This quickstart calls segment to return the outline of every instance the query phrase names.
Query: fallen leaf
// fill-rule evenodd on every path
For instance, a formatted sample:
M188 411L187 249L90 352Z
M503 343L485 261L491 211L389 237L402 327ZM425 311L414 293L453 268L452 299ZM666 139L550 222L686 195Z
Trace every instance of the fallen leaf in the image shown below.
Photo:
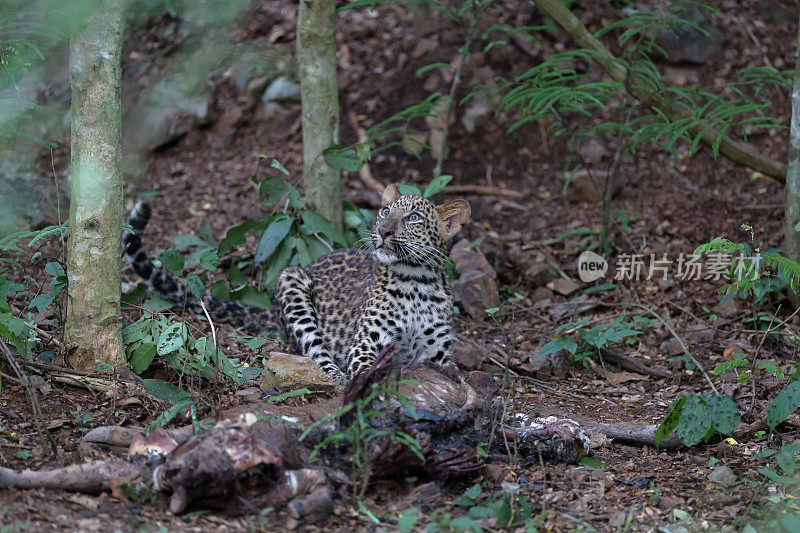
M615 386L621 385L623 383L629 381L640 381L648 379L648 376L636 373L623 371L625 372L606 372L605 376L609 383Z
M94 510L98 508L99 502L96 498L81 494L68 494L62 498L66 501L80 505L88 509Z

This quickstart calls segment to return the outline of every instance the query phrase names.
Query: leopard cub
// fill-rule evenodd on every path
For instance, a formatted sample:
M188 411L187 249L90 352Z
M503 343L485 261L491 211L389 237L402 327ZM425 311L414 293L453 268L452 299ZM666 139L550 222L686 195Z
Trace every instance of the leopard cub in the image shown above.
M344 382L372 363L381 349L393 342L399 354L394 359L405 367L428 362L442 365L450 361L453 338L453 300L446 269L446 244L470 217L470 206L465 200L454 200L438 206L418 195L401 195L395 185L390 185L384 193L371 238L372 250L343 249L331 252L303 268L293 267L285 269L279 278L276 295L284 328L293 346L303 354L309 356L336 382Z
M443 365L450 363L453 340L453 299L446 271L446 244L469 218L471 210L466 200L456 200L437 205L418 195L401 195L396 186L391 185L383 192L382 203L371 236L370 250L350 249L335 250L302 267L288 267L280 274L276 290L277 312L204 297L204 304L213 318L262 331L275 327L276 317L294 349L315 361L335 383L345 383L362 369L370 366L382 348L393 342L398 351L393 364L412 366L428 362ZM137 273L174 303L191 302L191 297L183 286L152 265L143 252L137 235L128 233L125 238L127 253Z

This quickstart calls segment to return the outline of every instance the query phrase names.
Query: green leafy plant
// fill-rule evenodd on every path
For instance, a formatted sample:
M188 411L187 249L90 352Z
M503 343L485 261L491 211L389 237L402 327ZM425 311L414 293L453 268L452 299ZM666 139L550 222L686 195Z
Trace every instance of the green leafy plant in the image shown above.
M159 399L172 404L153 421L147 428L148 433L156 427L163 427L183 412L188 412L196 432L198 432L202 430L198 417L198 412L207 406L202 402L198 408L198 400L188 392L181 389L165 381L158 379L144 379L143 382L145 389L148 393Z
M303 266L337 246L353 246L359 239L359 235L366 233L374 216L367 210L345 203L344 208L345 232L341 232L322 215L306 208L305 200L297 189L287 181L288 171L276 160L260 156L255 174L250 178L258 188L260 201L271 213L257 220L247 219L228 230L217 246L209 226L203 223L195 235L180 235L173 238L175 247L160 251L158 257L162 266L175 276L182 276L187 269L186 284L193 295L199 298L210 288L211 296L238 301L250 305L271 306L270 294L281 270L288 266L298 265ZM245 242L248 234L256 234L257 244L253 254L235 253ZM212 283L212 275L223 265L227 271L227 280L217 280ZM261 168L267 160L272 173L261 177ZM252 286L246 272L256 279L256 287Z
M756 303L762 302L767 294L776 292L780 289L775 280L785 283L791 290L796 292L800 283L800 266L795 261L781 255L777 249L769 249L762 254L759 248L753 249L746 243L735 243L723 237L717 237L708 243L702 244L695 249L694 254L698 256L705 254L723 254L732 255L729 276L732 281L720 287L719 292L728 295L733 295L744 299L753 294ZM750 227L745 225L745 230Z
M794 380L781 390L771 402L768 408L766 421L769 426L773 430L800 406L800 381Z
M10 342L15 348L18 354L28 360L32 359L32 343L35 337L34 333L24 320L13 313L8 300L10 294L25 289L24 285L14 282L9 279L5 270L0 269L0 336Z
M751 461L756 461L767 458L771 458L775 465L763 466L755 469L764 479L760 482L752 482L751 487L756 487L756 495L766 483L773 485L775 490L770 490L771 494L762 500L742 521L742 530L749 533L759 531L796 531L800 525L796 505L796 496L800 481L797 475L797 455L800 451L800 445L790 442L779 449L769 448L764 449L752 456Z
M720 288L720 292L743 298L753 296L755 301L760 301L766 293L764 280L771 276L787 284L791 290L796 291L800 278L800 265L793 261L780 255L777 250L771 250L761 255L759 249L752 250L746 243L734 243L722 237L718 237L694 250L695 255L710 254L739 254L732 259L729 273L731 280ZM676 429L684 444L691 445L707 440L716 432L729 434L738 426L740 419L738 408L733 400L724 394L683 394L674 400L656 433L656 443ZM786 373L774 365L760 361L751 363L744 354L736 353L732 359L718 363L711 373L717 375L730 371L736 372L740 383L749 383L757 372L764 372L780 379L786 378ZM773 430L800 406L800 384L793 375L786 387L781 390L770 403L767 412L766 423ZM757 328L769 333L774 319L770 314L757 314L752 320ZM745 225L745 229L753 230Z
M156 356L160 356L176 371L193 376L200 376L211 379L215 374L215 369L236 383L241 383L247 379L252 379L258 376L260 369L242 365L233 361L216 348L211 337L194 338L187 325L180 321L173 322L167 315L159 313L151 303L146 303L142 317L134 323L125 326L123 330L123 340L126 344L126 356L135 373L140 374L150 366Z
M83 413L77 410L73 410L69 412L73 417L73 421L77 424L81 424L93 421L92 415L88 413Z
M280 172L260 178L259 171L262 161L268 159L262 156L259 160L259 167L251 180L259 187L259 198L265 207L276 208L273 213L259 220L249 219L229 229L220 243L217 251L220 257L228 254L243 244L249 231L258 235L258 244L252 257L232 262L228 275L231 285L239 288L230 291L230 297L240 299L244 295L254 295L241 272L247 266L259 271L259 289L271 290L281 270L291 264L304 266L317 257L330 251L336 246L347 246L357 240L359 232L368 227L371 216L366 210L361 210L350 204L345 204L344 217L347 227L346 236L322 215L306 208L305 203L298 190L284 179L289 173L280 163L273 159L269 167Z
M790 443L782 447L778 450L774 449L764 449L753 456L753 460L769 457L774 457L777 468L758 468L757 471L764 476L771 482L794 486L800 485L800 479L795 478L796 468L796 456L800 451L800 445L795 443Z
M694 153L703 139L713 132L712 150L716 156L723 138L729 131L737 131L746 138L748 133L758 129L783 127L778 119L767 114L771 106L765 87L775 85L786 91L790 85L786 74L771 68L750 68L739 71L737 81L714 87L672 87L664 84L656 59L667 55L656 39L661 34L676 34L688 28L707 33L688 16L688 8L703 10L712 16L718 11L699 2L676 1L652 10L644 9L626 10L626 16L606 26L595 34L596 39L613 34L622 53L612 60L597 50L580 48L552 54L512 79L503 79L475 88L466 99L481 96L492 102L498 102L495 113L514 117L508 127L509 135L528 124L547 123L546 133L553 138L566 137L572 157L568 157L564 167L565 191L577 170L584 169L601 196L603 217L602 229L599 235L604 254L610 249L609 226L612 220L611 202L622 157L635 152L645 145L658 145L676 156L680 145L687 146L690 154ZM552 23L512 28L492 27L482 35L487 49L507 45L507 37L511 34L534 45L538 34L552 31ZM617 146L603 170L585 161L580 149L590 140L605 145ZM597 65L613 64L613 70L625 72L609 81L600 80L594 71Z
M756 362L755 365L751 365L745 354L741 353L734 353L732 359L717 364L712 371L713 374L718 375L731 370L737 373L737 379L740 383L744 384L748 382L756 371L756 369L761 370L779 379L784 379L786 376L783 370L771 364L761 361Z
M486 519L495 519L498 528L524 527L526 531L536 531L547 513L538 518L534 517L532 507L523 495L519 488L510 487L492 494L483 494L480 484L474 484L460 496L454 500L451 509L438 508L431 515L431 521L423 528L427 532L440 532L449 531L482 533L484 529L479 522ZM406 532L416 523L418 516L418 510L414 515L414 521ZM413 508L403 513L412 513ZM465 509L467 514L455 514L464 512Z
M412 122L422 119L430 115L441 95L435 92L422 102L409 106L369 128L366 132L363 139L349 146L334 145L323 151L323 157L327 165L334 169L356 171L372 160L373 156L394 146L402 145L402 141L397 139L399 135L407 135L420 134L420 131L411 127ZM358 7L356 2L351 2L346 8ZM421 148L430 148L423 143L419 142ZM416 151L411 151L412 155L420 157ZM378 3L382 0L377 0L374 4ZM359 5L367 5L366 2Z
M413 194L421 196L427 199L431 198L443 190L453 177L449 175L441 175L433 179L424 189L412 184L403 183L398 186L398 190L403 194Z
M23 283L12 281L10 271L2 263L7 263L22 268L19 263L7 256L13 254L28 254L45 243L66 233L66 225L48 227L38 231L22 231L11 234L0 240L0 264L0 336L10 342L22 357L29 360L33 358L34 347L38 337L37 329L33 327L34 317L33 312L41 313L55 302L66 286L67 280L65 271L58 261L50 261L45 266L44 271L51 276L49 291L44 292L44 286L31 276L24 276ZM10 305L13 300L20 301L21 311L14 311ZM41 253L37 250L32 254L31 261L41 259Z
M707 442L716 432L729 435L739 426L741 419L738 407L731 397L725 394L682 394L673 401L655 434L655 441L657 445L671 433L676 430L683 443L689 447L698 444L701 440Z
M543 357L561 350L565 350L573 356L573 362L588 368L588 360L596 356L600 349L611 344L623 341L632 343L634 336L643 332L632 328L649 325L651 320L641 316L637 315L629 319L623 316L617 317L612 323L604 323L589 327L590 319L586 319L576 322L569 322L558 327L555 331L556 337L544 344L538 353L539 357Z

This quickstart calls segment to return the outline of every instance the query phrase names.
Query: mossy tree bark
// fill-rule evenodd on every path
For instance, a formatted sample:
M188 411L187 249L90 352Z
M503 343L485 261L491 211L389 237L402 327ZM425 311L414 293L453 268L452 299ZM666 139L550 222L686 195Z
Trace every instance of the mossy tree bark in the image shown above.
M339 114L336 47L335 43L336 17L334 0L300 0L297 27L297 55L301 88L304 165L303 176L306 195L311 205L341 230L343 226L340 172L327 166L321 152L339 142Z
M125 362L122 340L122 317L120 311L122 202L120 89L121 83L121 55L123 24L120 2L105 0L89 18L85 27L72 38L70 45L70 74L72 95L71 114L71 169L72 183L67 254L68 293L65 332L66 364L74 368L85 368L104 363L115 365Z
M800 27L798 33L796 57L796 64L791 98L792 110L790 128L790 138L788 164L785 185L785 217L784 240L784 254L796 262L800 262L800 233L795 229L800 221ZM790 300L794 306L800 306L800 296L790 292Z

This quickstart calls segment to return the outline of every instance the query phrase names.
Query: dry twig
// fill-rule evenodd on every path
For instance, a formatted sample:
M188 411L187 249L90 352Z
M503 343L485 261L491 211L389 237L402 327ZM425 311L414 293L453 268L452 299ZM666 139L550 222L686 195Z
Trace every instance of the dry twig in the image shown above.
M380 194L382 194L386 186L373 177L369 165L365 163L358 171L359 177L361 181L367 188ZM359 143L368 143L368 137L365 130L359 126L357 117L354 111L351 110L348 115L349 120L358 137Z
M57 346L60 346L60 342L57 338L50 334L44 331L35 325L26 321L25 320L25 325L29 328L37 333L44 338L52 342Z
M600 305L611 307L637 307L647 312L657 318L667 329L679 343L684 353L696 366L701 372L707 381L714 393L718 393L717 389L704 367L694 356L690 351L683 340L665 319L648 306L632 302L614 303L599 301Z
M514 190L501 188L496 186L476 185L467 184L463 185L448 185L446 188L446 192L454 194L470 194L490 196L496 196L514 199L524 199L528 197L521 192Z
M607 348L601 348L600 351L604 359L614 364L619 367L630 371L649 375L658 378L665 378L670 376L669 372L649 366L636 359Z
M0 337L0 348L8 361L12 369L16 375L20 383L25 389L30 401L35 425L39 434L41 443L48 446L54 460L58 460L56 446L44 423L44 418L42 409L35 389L31 386L28 378L4 340Z

